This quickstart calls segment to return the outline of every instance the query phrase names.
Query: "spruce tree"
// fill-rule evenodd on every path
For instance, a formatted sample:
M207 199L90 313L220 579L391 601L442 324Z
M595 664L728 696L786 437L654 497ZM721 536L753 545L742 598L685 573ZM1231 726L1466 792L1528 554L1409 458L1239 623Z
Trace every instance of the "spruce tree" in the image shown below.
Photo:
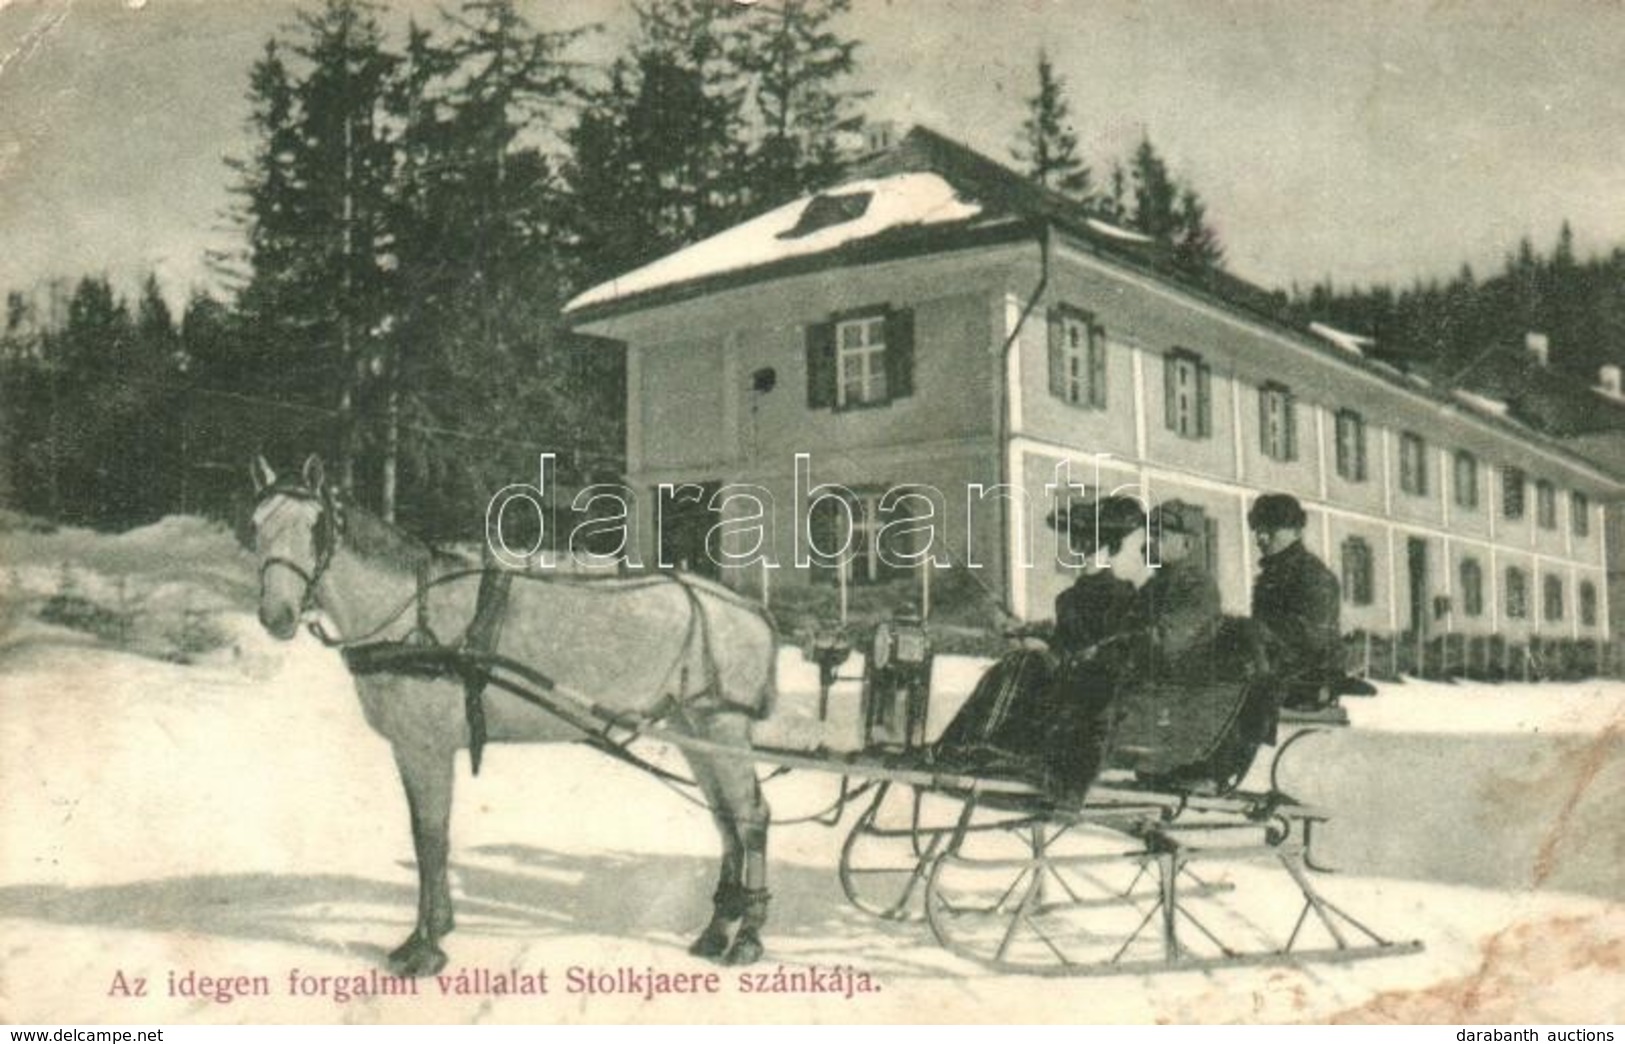
M854 106L867 94L847 85L856 68L857 41L839 35L833 24L850 10L850 0L784 0L775 8L762 7L748 11L735 45L738 67L751 78L758 128L752 156L748 206L753 212L768 209L832 182L840 171L839 134L857 129L862 121Z
M1020 138L1012 151L1016 159L1024 165L1027 176L1040 184L1086 204L1096 203L1090 170L1080 157L1078 135L1072 124L1069 104L1065 96L1065 81L1055 73L1047 53L1040 51L1038 62L1038 91L1027 100L1028 117L1023 122Z

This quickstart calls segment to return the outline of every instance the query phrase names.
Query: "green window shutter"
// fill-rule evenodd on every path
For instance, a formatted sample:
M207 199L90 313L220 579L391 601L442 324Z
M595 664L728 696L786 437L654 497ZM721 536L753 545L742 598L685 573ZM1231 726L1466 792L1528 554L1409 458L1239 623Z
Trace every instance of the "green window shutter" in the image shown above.
M1295 400L1290 392L1283 392L1283 412L1285 460L1290 461L1296 461L1298 456L1296 432Z
M888 397L893 399L911 396L913 392L914 358L914 312L910 309L897 309L887 313L885 325L886 348L884 355L887 381Z
M1066 382L1064 348L1065 331L1063 318L1059 310L1051 308L1048 313L1048 356L1049 390L1052 395L1065 401L1066 397Z
M1203 437L1210 437L1213 433L1211 394L1211 370L1208 364L1201 362L1196 364L1197 376L1197 394L1198 436Z
M810 409L824 409L833 408L836 402L836 361L835 326L834 322L813 323L805 327L805 336L807 379L807 404Z
M1104 410L1107 405L1106 364L1107 344L1104 330L1091 322L1088 329L1089 389L1090 406Z
M1260 386L1258 396L1259 449L1265 457L1270 457L1272 448L1270 434L1270 409L1271 391L1268 386Z
M1165 392L1165 426L1172 430L1178 431L1177 380L1178 358L1172 354L1165 354L1163 360Z

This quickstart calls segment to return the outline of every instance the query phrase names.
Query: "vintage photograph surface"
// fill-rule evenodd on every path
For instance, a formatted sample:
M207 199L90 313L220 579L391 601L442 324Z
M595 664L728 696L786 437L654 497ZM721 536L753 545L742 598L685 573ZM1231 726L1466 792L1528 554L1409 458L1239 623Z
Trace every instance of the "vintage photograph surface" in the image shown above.
M1595 3L887 2L881 0L0 0L0 1019L14 1023L1273 1023L1606 1024L1625 1015L1625 570L1625 95L1618 90L1625 8Z

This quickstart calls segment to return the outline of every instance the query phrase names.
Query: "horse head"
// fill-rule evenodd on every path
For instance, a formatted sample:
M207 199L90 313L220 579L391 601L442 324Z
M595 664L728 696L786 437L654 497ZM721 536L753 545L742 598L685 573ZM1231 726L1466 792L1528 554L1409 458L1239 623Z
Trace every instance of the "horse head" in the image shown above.
M256 502L252 518L254 548L259 559L260 596L259 620L269 633L282 641L293 637L301 615L316 604L319 585L332 560L337 541L339 520L333 494L326 484L322 462L315 454L306 459L299 480L280 480L262 455L250 464L256 492Z

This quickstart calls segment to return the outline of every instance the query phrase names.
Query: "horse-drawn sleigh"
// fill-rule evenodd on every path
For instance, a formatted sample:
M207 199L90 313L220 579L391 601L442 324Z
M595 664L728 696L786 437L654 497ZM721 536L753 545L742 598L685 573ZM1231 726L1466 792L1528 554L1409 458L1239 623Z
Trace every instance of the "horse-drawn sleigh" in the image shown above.
M312 628L347 658L368 723L389 741L405 788L419 873L417 925L388 960L398 974L433 974L447 962L439 941L453 929L448 833L456 752L469 748L476 766L485 742L582 742L670 778L632 749L634 741L657 741L680 749L718 829L723 851L711 918L689 951L738 965L759 959L768 907L766 843L771 817L756 773L759 764L829 773L841 778L830 824L851 804L864 805L843 846L838 873L847 896L858 908L891 920L923 919L948 949L997 968L1043 974L1092 974L1359 958L1416 951L1421 945L1384 939L1323 897L1312 882L1314 831L1328 816L1283 794L1274 769L1293 742L1278 744L1267 787L1242 789L1260 737L1237 744L1237 725L1255 695L1244 682L1215 682L1212 691L1153 684L1121 695L1085 790L1053 787L1042 774L978 759L978 751L924 742L924 692L906 693L900 723L870 699L866 724L880 743L846 754L752 746L750 731L772 699L778 636L761 609L721 585L675 575L590 579L522 574L495 584L487 570L445 559L361 509L340 506L313 457L296 480L279 480L263 460L256 462L255 543L260 562L260 621L275 637L291 638L306 612L319 609L337 633ZM1259 908L1228 902L1251 862L1273 871L1249 881L1293 899ZM1187 710L1195 705L1224 707L1194 731ZM1238 869L1230 876L1203 875L1209 865ZM1278 932L1266 923L1274 912L1285 918Z

